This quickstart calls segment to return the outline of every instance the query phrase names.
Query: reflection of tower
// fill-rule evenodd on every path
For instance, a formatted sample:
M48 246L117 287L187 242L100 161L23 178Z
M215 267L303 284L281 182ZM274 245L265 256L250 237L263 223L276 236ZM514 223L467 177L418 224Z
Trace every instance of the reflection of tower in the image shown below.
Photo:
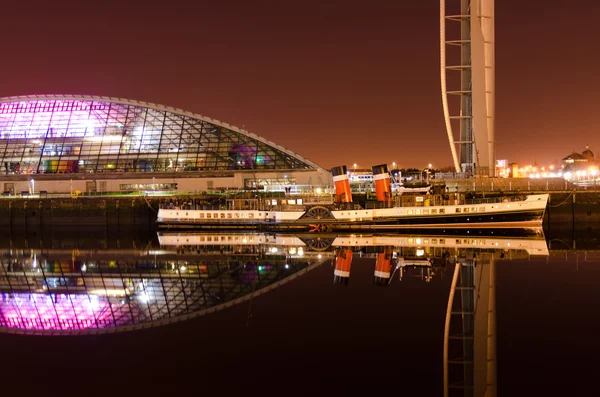
M440 0L441 87L443 108L447 132L454 164L457 172L461 171L473 174L494 176L495 168L494 120L495 116L495 73L494 0ZM456 85L449 91L447 85L447 71L455 71L460 73L460 86ZM446 38L446 21L449 21L449 32L460 32L460 36L450 40ZM453 132L454 122L459 123L460 139L456 142ZM449 103L449 95L457 99L460 104L459 111L453 107L459 104ZM457 11L451 10L447 16L446 6L449 2L450 7L456 7ZM457 156L456 143L460 149ZM455 49L460 49L460 53Z
M335 263L334 278L334 284L348 285L349 281L352 259L352 250L349 248L341 248L336 255Z
M473 259L459 259L456 264L450 292L446 317L444 337L444 396L496 396L496 340L495 285L495 265L493 254L480 253L481 257L476 260L474 254Z

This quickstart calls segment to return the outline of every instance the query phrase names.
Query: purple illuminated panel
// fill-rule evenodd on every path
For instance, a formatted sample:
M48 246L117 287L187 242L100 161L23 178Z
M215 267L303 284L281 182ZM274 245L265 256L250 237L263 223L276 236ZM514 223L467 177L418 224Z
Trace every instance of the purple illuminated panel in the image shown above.
M114 303L104 296L67 294L5 293L0 296L0 326L8 328L46 330L74 330L96 328L114 327L113 311L121 311L122 304L118 301Z

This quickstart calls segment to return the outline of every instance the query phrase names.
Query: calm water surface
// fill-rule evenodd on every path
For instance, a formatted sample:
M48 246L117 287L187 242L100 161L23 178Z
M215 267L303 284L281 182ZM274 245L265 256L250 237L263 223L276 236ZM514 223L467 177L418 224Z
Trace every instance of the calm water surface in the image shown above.
M552 392L567 395L589 395L596 387L597 357L600 350L598 319L600 271L597 237L591 229L546 231L545 235L522 234L518 236L478 235L434 235L426 231L409 235L294 236L200 233L189 234L159 233L121 227L113 231L106 228L36 232L29 230L5 230L1 236L3 320L1 375L15 390L48 394L135 393L151 395L190 391L196 394L207 391L224 395L250 394L397 393L408 395L439 396L447 386L473 385L474 389L449 388L449 395L480 395L481 384L495 384L498 395L539 395ZM98 333L81 336L18 335L6 332L33 332L37 326L49 333L77 330ZM10 313L22 313L27 303L36 309L29 322L7 322ZM445 332L448 303L456 267L461 268L457 275L447 336ZM44 304L76 320L62 324L58 314L39 313ZM444 340L448 341L448 371L445 384ZM92 323L84 323L85 310L90 310ZM128 292L107 297L118 288ZM90 280L104 283L90 287Z

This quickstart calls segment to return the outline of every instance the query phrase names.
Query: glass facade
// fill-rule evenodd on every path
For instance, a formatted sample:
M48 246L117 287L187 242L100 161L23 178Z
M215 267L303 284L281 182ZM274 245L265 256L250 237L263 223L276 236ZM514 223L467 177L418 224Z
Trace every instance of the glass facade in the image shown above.
M5 98L0 101L0 171L5 175L18 174L94 173L119 172L167 172L241 170L281 170L314 169L315 165L274 144L254 135L200 116L156 105L104 98L97 98L24 97L20 98Z

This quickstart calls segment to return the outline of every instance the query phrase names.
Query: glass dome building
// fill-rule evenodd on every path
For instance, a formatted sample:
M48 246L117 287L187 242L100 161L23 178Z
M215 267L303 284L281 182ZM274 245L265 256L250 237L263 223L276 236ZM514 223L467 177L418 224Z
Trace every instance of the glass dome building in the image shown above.
M76 96L26 96L0 98L0 171L4 184L4 193L19 191L19 182L27 183L34 177L39 189L50 191L69 191L59 181L66 181L83 191L116 191L145 189L148 184L159 185L168 190L193 191L222 187L231 188L254 188L258 185L281 184L301 184L328 185L331 177L327 171L295 153L247 131L207 117L160 105L117 98Z

